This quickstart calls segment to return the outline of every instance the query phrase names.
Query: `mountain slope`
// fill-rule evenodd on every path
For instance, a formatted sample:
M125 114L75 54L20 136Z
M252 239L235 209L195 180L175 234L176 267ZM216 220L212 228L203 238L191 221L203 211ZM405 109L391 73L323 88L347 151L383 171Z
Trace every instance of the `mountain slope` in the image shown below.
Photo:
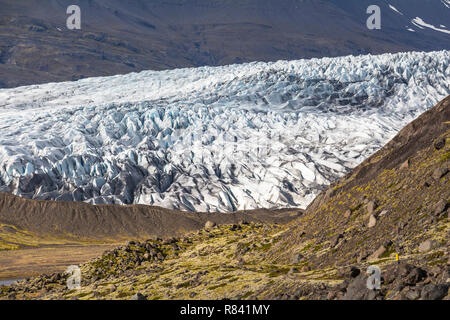
M30 232L36 236L80 240L113 240L135 238L144 238L152 236L167 237L177 235L189 231L201 229L208 220L217 223L236 223L243 220L259 222L278 223L285 223L299 216L303 210L264 210L264 209L224 214L184 212L142 205L123 206L111 205L92 205L84 203L70 202L40 201L25 199L5 193L0 193L0 223L10 227L1 228L0 240L8 241L8 237L19 232ZM14 244L21 245L20 241Z
M450 198L449 166L450 154L450 96L403 129L393 140L317 198L308 208L305 214L287 226L253 223L242 223L238 225L223 225L167 241L155 239L144 242L131 242L81 266L83 280L81 290L65 290L65 274L44 275L1 290L3 298L70 299L129 299L138 293L149 299L384 299L432 300L450 299L449 290L450 269L449 264L449 222L448 218ZM365 271L369 265L377 265L382 269L381 290L370 290L366 288L367 278ZM395 263L397 252L401 263Z
M170 209L206 212L225 212L263 208L306 207L325 186L345 174L377 150L409 122L450 93L450 51L426 53L409 53L368 56L314 59L272 63L254 63L212 68L208 67L157 72L151 71L118 76L0 90L0 129L0 190L33 199L67 201L83 201L94 203L158 205Z
M82 11L82 30L74 32L66 29L66 8L74 2L66 0L50 1L24 0L0 0L0 72L3 76L0 80L0 87L10 87L55 81L73 80L86 77L118 74L151 69L158 70L209 65L221 65L254 61L276 61L280 59L293 59L342 55L450 49L448 18L450 14L448 0L350 0L343 1L327 0L254 0L238 1L218 0L132 1L82 0L78 1ZM366 10L369 5L380 5L382 12L382 29L373 31L366 29Z

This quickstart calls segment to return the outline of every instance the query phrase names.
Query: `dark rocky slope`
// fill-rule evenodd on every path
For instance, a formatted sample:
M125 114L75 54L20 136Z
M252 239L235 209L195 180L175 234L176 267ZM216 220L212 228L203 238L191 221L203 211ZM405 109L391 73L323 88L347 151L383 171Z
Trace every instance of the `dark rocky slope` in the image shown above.
M208 65L221 65L254 61L266 61L357 54L450 49L449 33L414 26L410 21L417 17L437 27L448 22L449 10L441 0L345 0L254 0L238 1L220 0L216 1L204 0L151 0L122 1L116 0L85 0L75 1L82 9L82 29L74 32L66 29L66 9L74 1L0 0L0 88L57 81L74 80L84 77L114 75L149 69L157 70ZM380 5L382 12L382 30L368 30L366 26L366 9L373 4ZM388 5L393 4L402 14L395 12Z

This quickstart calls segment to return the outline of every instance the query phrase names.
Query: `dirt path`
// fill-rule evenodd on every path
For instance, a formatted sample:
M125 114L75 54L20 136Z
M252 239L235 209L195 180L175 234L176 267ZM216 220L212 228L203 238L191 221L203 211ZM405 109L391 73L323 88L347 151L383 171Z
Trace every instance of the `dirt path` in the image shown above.
M103 252L119 245L119 244L102 244L98 245L73 245L55 246L32 249L26 249L6 251L0 251L0 280L9 279L19 279L38 275L44 273L50 274L51 273L64 271L69 265L76 265L87 261L102 254Z

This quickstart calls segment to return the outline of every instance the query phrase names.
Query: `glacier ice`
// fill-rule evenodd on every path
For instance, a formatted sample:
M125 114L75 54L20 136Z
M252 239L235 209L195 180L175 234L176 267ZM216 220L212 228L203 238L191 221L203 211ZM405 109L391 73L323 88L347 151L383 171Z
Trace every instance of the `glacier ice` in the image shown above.
M402 127L450 93L450 51L426 53L406 53L259 63L214 67L191 68L156 72L150 71L110 77L89 78L74 82L54 83L0 90L0 190L29 198L68 201L84 201L92 203L141 204L157 205L174 209L221 212L256 208L305 207L328 184L343 175L376 151L399 131Z

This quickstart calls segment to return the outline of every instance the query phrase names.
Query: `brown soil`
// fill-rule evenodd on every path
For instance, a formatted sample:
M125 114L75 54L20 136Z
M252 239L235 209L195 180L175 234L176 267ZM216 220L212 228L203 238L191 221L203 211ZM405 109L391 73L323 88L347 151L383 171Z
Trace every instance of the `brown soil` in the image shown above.
M116 205L100 205L96 206L78 202L65 202L41 201L26 199L5 193L0 193L0 222L40 235L60 236L66 238L83 239L99 239L104 240L130 238L143 238L155 236L164 237L169 237L189 231L201 229L208 220L221 224L237 223L241 220L272 223L286 223L301 215L302 210L298 209L286 210L264 210L245 211L230 213L198 213L177 211L156 207L141 205L120 206Z
M95 257L101 255L106 249L107 251L118 244L106 244L104 245L76 245L54 246L42 248L4 251L0 255L0 280L7 279L19 279L34 276L45 273L48 274L55 272L64 272L68 266L83 263Z

